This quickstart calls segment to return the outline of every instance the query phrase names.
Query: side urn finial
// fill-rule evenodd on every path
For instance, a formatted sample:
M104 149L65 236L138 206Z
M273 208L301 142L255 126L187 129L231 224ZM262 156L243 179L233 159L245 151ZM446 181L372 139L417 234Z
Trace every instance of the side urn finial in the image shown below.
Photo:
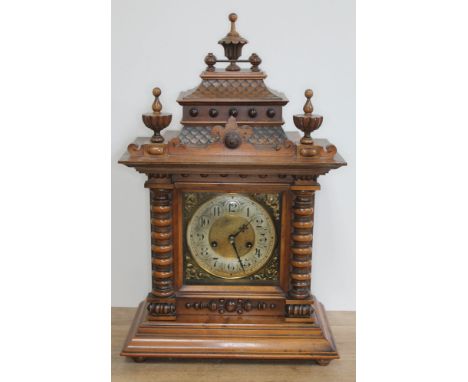
M161 92L161 88L155 87L152 93L155 99L152 105L153 113L146 113L142 115L143 122L148 128L154 131L154 133L151 139L151 142L156 143L160 143L164 142L164 138L161 136L160 132L170 124L172 119L172 114L168 113L161 113L162 105L159 99Z
M239 71L240 67L236 64L236 60L241 56L243 46L249 42L244 38L237 32L235 23L237 20L237 14L231 13L229 16L229 20L231 23L230 31L224 38L219 41L219 44L223 45L224 50L226 58L231 62L226 69L228 71Z
M304 136L301 138L300 143L306 145L313 145L314 143L313 139L310 136L311 132L318 129L321 125L323 120L323 116L319 115L312 114L313 110L313 106L311 102L311 99L313 95L313 91L311 89L307 89L304 94L307 100L303 108L304 114L298 114L293 116L294 123L296 127L300 130L304 132Z

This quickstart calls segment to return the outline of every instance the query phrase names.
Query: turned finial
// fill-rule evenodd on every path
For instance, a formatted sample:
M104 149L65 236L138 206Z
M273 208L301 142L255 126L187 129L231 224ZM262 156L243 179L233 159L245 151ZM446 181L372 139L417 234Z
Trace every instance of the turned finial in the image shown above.
M313 110L313 106L311 102L311 99L313 95L313 91L310 89L306 89L304 94L307 99L305 104L303 108L304 114L293 115L294 125L300 130L304 132L304 136L301 138L300 143L304 145L312 145L314 144L313 140L310 135L310 134L321 126L323 120L323 116L312 114Z
M241 55L243 45L247 44L248 42L246 39L240 36L236 29L235 23L237 20L237 14L231 13L228 18L231 23L230 30L225 37L221 39L218 43L222 45L224 49L226 58L229 60L230 64L226 68L227 71L239 71L240 67L235 63Z
M260 65L262 61L260 57L255 53L252 53L250 57L249 56L249 61L252 66L251 67L251 71L256 72L260 71L259 66Z
M161 88L155 87L152 92L155 99L152 105L153 113L146 113L142 115L142 119L146 126L154 132L153 136L151 138L151 142L156 143L160 143L164 142L164 138L161 136L160 132L170 124L172 119L172 114L168 113L161 113L162 105L159 99L161 92Z
M217 63L217 59L215 55L212 53L208 53L204 60L207 65L206 71L212 72L215 71L215 64Z
M161 114L160 113L162 109L162 105L159 100L159 96L161 95L161 89L157 87L155 87L152 92L152 93L155 98L155 99L152 105L152 109L154 113L159 114Z
M311 102L311 99L313 95L313 91L311 89L307 89L304 94L307 99L307 100L303 108L304 113L307 115L311 115L313 111L313 106Z

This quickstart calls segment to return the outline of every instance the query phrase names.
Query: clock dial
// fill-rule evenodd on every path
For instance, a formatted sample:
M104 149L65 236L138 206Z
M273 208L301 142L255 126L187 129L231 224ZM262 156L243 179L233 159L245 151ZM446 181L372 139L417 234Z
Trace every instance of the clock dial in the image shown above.
M211 274L226 279L236 279L252 275L259 270L267 263L274 251L276 240L275 228L272 219L266 210L257 202L244 195L227 193L213 198L201 205L193 215L187 227L187 243L193 257L200 267Z

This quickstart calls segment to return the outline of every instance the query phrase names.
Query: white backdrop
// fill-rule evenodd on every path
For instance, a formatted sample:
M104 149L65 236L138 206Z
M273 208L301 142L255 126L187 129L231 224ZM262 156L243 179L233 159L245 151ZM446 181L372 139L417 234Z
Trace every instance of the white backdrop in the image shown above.
M328 138L348 162L348 166L318 178L323 189L317 193L313 251L312 292L331 310L355 310L355 6L354 1L339 0L253 1L245 0L227 1L211 0L185 1L129 0L113 0L112 8L112 306L136 306L150 290L150 251L149 194L143 186L145 176L116 162L136 136L151 136L141 120L141 114L150 111L153 98L151 92L156 85L162 89L161 99L164 110L173 114L173 121L169 129L178 129L182 108L175 101L180 91L196 86L200 81L199 74L205 67L203 59L208 52L212 52L219 58L224 57L222 47L216 43L230 29L227 17L230 12L238 13L237 29L250 43L243 48L243 59L255 52L263 59L261 67L269 75L266 82L269 87L284 92L290 101L284 109L285 130L295 130L291 115L302 112L305 88L314 89L313 105L316 113L324 116L324 122L314 136Z

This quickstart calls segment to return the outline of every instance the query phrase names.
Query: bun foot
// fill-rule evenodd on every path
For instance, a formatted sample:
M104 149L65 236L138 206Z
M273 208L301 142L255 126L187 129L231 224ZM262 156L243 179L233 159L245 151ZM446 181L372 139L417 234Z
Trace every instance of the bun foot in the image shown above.
M133 361L137 363L141 363L146 361L146 358L144 357L132 357Z
M328 359L319 359L315 360L318 365L323 366L327 366L330 362L332 360Z

